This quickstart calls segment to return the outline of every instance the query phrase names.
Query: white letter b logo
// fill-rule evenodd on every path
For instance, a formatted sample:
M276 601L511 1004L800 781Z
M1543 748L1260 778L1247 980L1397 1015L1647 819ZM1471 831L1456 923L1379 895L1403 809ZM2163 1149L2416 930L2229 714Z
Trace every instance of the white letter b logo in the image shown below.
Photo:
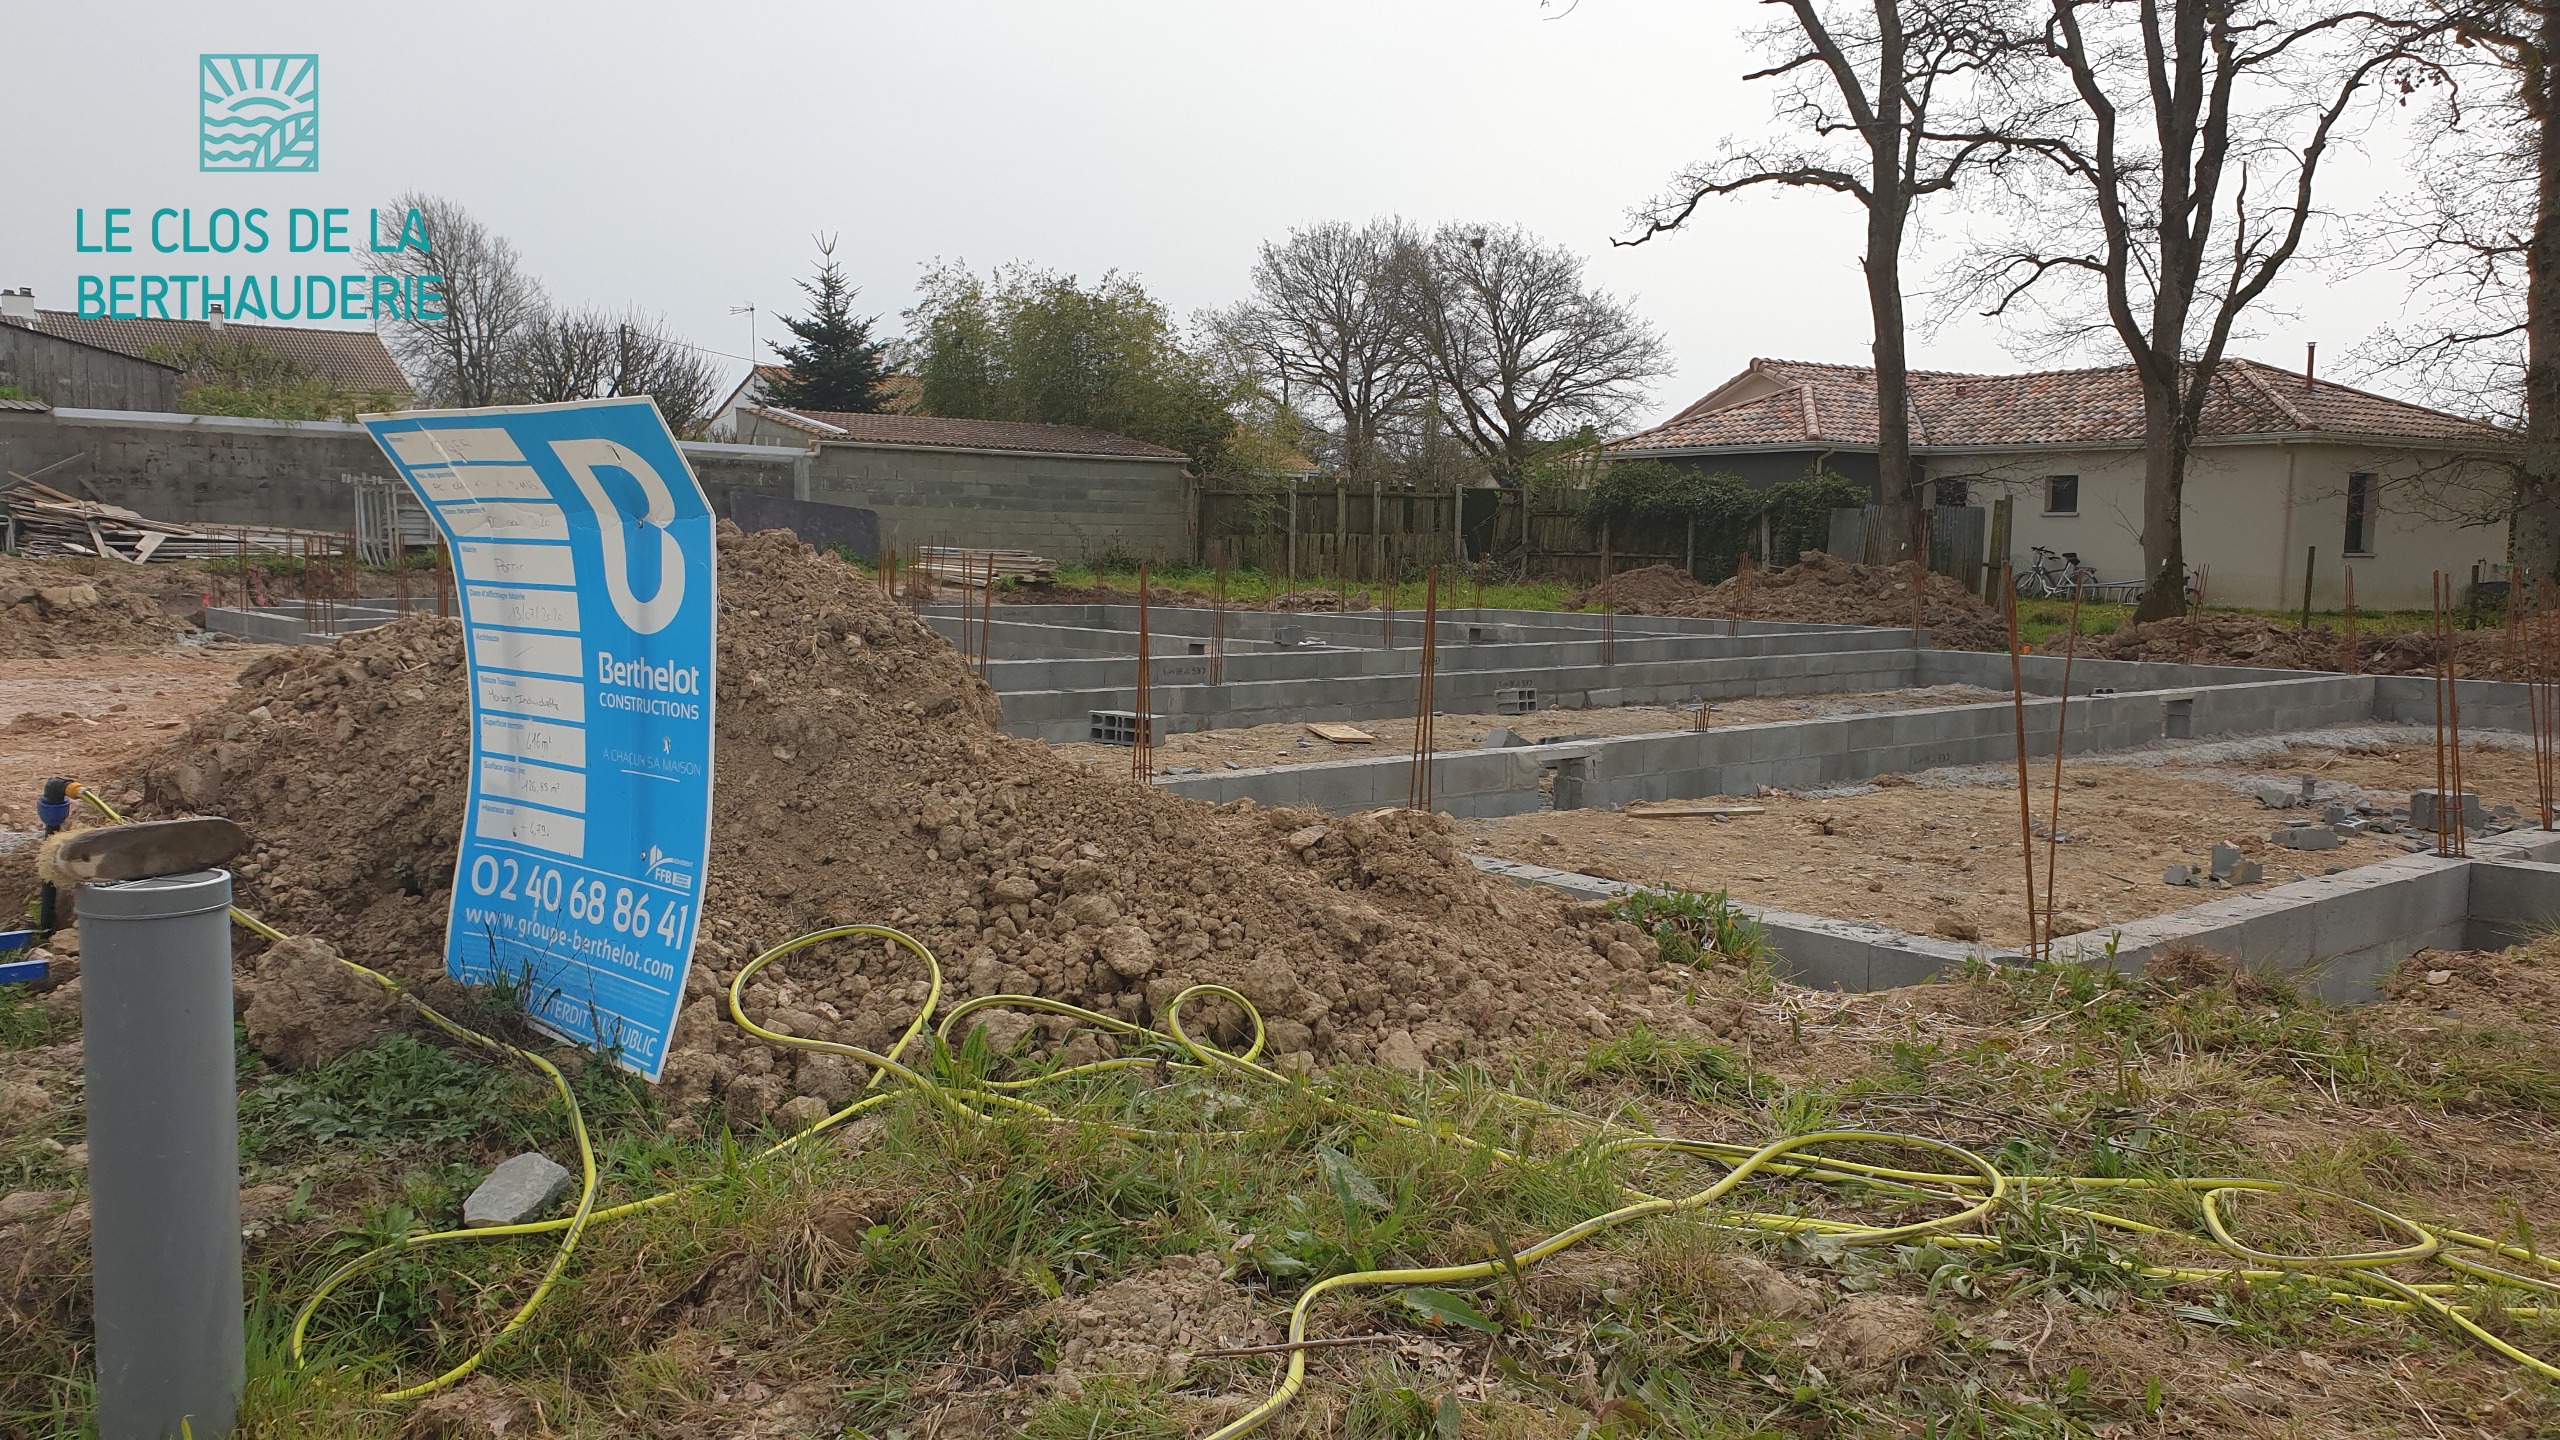
M593 509L601 535L607 590L618 615L637 634L653 634L671 623L681 608L684 595L683 550L666 526L674 519L674 503L665 483L642 457L610 440L553 441L551 446ZM637 523L659 530L660 568L657 592L645 601L634 596L625 541L626 518L616 508L594 472L601 466L628 472L647 497L647 508Z

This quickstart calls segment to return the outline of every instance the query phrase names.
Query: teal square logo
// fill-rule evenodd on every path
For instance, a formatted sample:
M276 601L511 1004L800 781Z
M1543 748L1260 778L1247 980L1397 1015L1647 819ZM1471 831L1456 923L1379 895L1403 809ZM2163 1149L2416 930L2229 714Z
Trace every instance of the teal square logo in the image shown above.
M315 172L318 167L318 56L314 54L206 54L200 56L200 171Z

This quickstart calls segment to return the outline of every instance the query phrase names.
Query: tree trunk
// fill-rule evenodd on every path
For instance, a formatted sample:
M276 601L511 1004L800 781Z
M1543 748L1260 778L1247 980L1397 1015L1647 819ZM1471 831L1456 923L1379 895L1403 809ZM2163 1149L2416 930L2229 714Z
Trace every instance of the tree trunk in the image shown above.
M2560 45L2560 5L2545 3L2540 10L2540 35L2525 88L2528 107L2537 130L2537 212L2529 252L2524 443L2511 523L2512 559L2519 577L2535 580L2560 578L2560 67L2551 63L2554 45Z
M2141 541L2148 585L2132 616L2136 624L2183 614L2186 608L2186 569L2184 564L2182 519L2184 450L2179 443L2177 417L2178 396L2173 382L2165 386L2146 373L2144 377L2144 493Z
M1920 521L1921 500L1911 459L1906 341L1899 269L1902 224L1899 209L1880 192L1868 208L1869 234L1864 262L1872 316L1877 422L1878 502L1884 509L1887 531L1877 555L1883 563L1896 563L1913 558Z

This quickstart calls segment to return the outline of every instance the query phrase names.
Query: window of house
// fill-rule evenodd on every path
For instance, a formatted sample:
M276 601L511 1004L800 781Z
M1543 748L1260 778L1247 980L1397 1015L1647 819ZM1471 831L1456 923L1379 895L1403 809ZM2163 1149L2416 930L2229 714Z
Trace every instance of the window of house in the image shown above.
M2079 477L2075 475L2053 475L2046 478L2044 514L2053 515L2076 515L2078 508L2078 489Z
M2348 477L2346 505L2344 548L2348 555L2371 555L2372 551L2374 507L2373 502L2373 478L2370 474L2354 473Z
M1942 479L1934 482L1934 503L1940 507L1963 507L1969 504L1968 482L1961 479Z

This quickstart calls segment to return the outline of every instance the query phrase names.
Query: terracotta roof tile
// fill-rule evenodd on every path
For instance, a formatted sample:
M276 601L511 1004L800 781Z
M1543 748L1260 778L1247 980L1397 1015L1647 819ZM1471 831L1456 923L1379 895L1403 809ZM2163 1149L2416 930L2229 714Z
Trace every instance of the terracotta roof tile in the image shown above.
M1922 448L2139 442L2143 407L2132 366L2008 375L1913 371L1910 378L1913 444ZM2506 445L2517 437L2495 426L2247 360L2228 360L2222 366L2202 417L2202 434L2211 438L2320 432L2391 439ZM1755 359L1750 371L1785 389L1715 408L1693 405L1661 425L1611 443L1619 451L1818 444L1870 447L1877 442L1873 373L1868 367Z
M747 407L759 416L822 439L879 444L1073 454L1187 461L1182 452L1097 428L894 414L780 410L768 407Z
M374 331L249 324L232 320L223 332L226 339L251 341L268 348L312 372L350 390L410 392L414 388ZM66 339L144 359L153 359L154 348L168 349L209 335L210 327L203 321L85 318L71 312L39 310L36 328Z

